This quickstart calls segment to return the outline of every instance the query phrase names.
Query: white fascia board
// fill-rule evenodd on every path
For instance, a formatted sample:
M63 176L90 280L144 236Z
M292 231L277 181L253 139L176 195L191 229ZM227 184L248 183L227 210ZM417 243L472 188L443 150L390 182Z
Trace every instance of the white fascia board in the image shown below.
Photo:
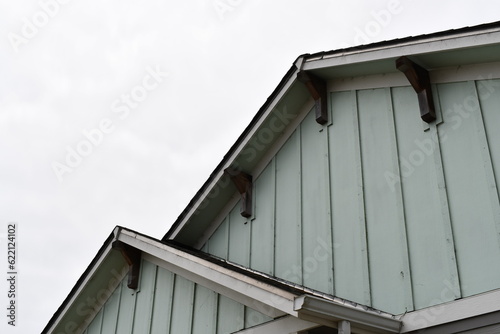
M403 325L401 333L405 333L445 324L490 313L500 310L500 289L446 303L437 305L402 315L401 318Z
M399 333L401 326L401 321L397 320L392 315L374 310L366 309L358 305L343 304L318 298L313 296L304 295L295 299L294 304L294 308L298 313L299 318L305 319L311 321L325 324L330 326L340 321L349 321L353 329L358 328L365 331L373 333Z
M280 333L284 333L288 334L293 333L297 333L306 330L312 329L321 325L316 323L304 320L291 316L286 316L279 319L275 320L253 327L236 332L233 334L259 334Z
M466 33L459 35L453 35L448 38L444 37L424 38L393 45L383 45L379 47L369 48L362 50L347 51L344 53L325 54L320 57L307 59L303 66L303 70L311 70L337 66L367 62L397 57L404 55L414 55L425 54L456 49L489 45L496 43L500 43L500 31L496 28L487 30L479 34L476 32Z
M233 271L208 261L128 230L121 230L116 239L136 248L142 251L144 258L194 282L202 285L250 307L273 318L289 314L294 316L298 315L293 308L293 301L296 295L238 272Z
M102 254L97 260L95 264L90 270L84 279L81 283L68 301L65 306L59 313L57 319L53 323L51 327L47 331L48 333L52 333L54 329L58 326L63 318L69 310L75 303L78 299L80 295L87 285L90 280L94 275L99 268L102 263L106 258L109 253L112 249L112 242L109 242ZM116 236L119 231L119 227L115 227L112 233Z
M216 175L214 176L202 195L197 200L189 209L187 213L172 232L170 238L174 239L183 228L185 224L189 221L192 215L196 212L198 208L214 188L223 175L224 173L224 169L229 167L233 164L235 160L243 151L256 133L278 104L296 81L296 75L299 70L298 67L286 83L281 90L270 103L256 123L249 131L249 132L232 154L227 158L226 163Z

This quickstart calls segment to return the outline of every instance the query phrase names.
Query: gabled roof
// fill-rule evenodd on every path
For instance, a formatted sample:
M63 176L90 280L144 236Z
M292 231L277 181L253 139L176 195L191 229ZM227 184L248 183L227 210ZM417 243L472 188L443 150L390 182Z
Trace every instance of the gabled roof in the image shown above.
M193 249L187 248L175 243L165 243L134 231L121 227L116 227L99 251L96 256L63 303L46 326L42 333L51 333L58 328L64 328L72 323L74 328L80 324L89 324L91 320L86 313L80 315L76 311L83 300L98 295L97 291L103 288L102 281L107 285L111 276L119 274L118 268L123 267L124 261L117 261L121 253L112 248L112 243L118 241L140 251L143 259L165 268L174 273L254 309L273 318L291 316L327 326L335 326L336 322L344 320L350 321L352 328L365 329L375 333L398 333L402 323L392 315L342 299L331 296L240 266ZM121 280L117 276L116 285ZM121 276L125 273L122 269Z
M311 72L334 85L340 82L344 84L354 77L379 75L390 76L399 80L399 85L408 85L407 79L395 68L395 60L402 56L411 56L414 61L429 71L471 64L497 62L500 51L500 21L493 23L413 37L398 39L343 49L299 56L241 135L174 223L162 240L174 239L180 242L198 247L202 246L207 234L212 233L209 225L232 196L235 190L222 171L230 166L249 173L257 167L267 150L278 142L285 130L273 131L273 137L264 143L258 141L259 136L266 130L272 129L271 121L278 116L286 125L291 124L303 106L308 104L312 106L312 100L303 84L297 81L297 73L302 70ZM434 78L431 71L431 83Z

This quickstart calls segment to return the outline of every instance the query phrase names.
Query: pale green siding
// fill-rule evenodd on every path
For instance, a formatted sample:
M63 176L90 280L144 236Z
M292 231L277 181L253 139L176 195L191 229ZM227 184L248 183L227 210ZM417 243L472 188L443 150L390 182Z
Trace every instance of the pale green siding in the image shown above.
M142 260L140 283L138 291L128 289L126 276L97 314L84 333L89 334L132 333L142 334L147 333L176 334L180 333L205 334L226 334L273 320L258 312L206 288L149 262Z
M210 253L299 284L386 311L397 314L500 288L500 209L498 183L500 172L500 80L440 84L433 86L438 121L427 126L420 120L417 96L411 87L372 89L330 93L331 126L317 125L312 110L254 182L254 217L246 220L240 216L238 203L203 248Z

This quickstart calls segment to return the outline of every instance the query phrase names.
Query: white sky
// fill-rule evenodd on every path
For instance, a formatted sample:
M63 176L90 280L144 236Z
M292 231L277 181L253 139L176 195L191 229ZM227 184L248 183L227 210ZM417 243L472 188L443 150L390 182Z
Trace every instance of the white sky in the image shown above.
M0 314L1 333L38 333L43 329L116 225L122 225L161 238L277 85L298 55L385 40L498 21L500 3L495 0L458 1L400 0L353 1L259 0L134 1L130 0L72 1L0 1L0 237L2 241L0 257L0 277L7 276L5 236L8 222L18 223L18 327L7 326L6 310ZM6 278L0 280L0 309L5 310L8 303ZM69 149L89 153L78 162L74 156L66 161ZM93 131L95 144L87 146L84 131ZM100 127L108 132L100 138L95 131ZM59 162L60 182L52 165ZM46 8L50 15L44 14L42 3L51 3ZM156 72L156 81L149 72Z

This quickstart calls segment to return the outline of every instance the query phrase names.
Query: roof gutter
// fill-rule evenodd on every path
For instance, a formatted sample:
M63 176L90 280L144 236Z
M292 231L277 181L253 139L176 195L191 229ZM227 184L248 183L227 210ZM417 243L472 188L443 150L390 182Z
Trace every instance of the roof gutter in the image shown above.
M337 326L334 324L344 321L349 321L352 329L360 329L368 331L372 333L399 333L402 323L389 314L381 312L378 315L374 310L370 311L361 309L360 306L351 306L347 304L341 304L312 296L304 295L294 299L294 309L298 314L299 318L310 321L323 324L327 326Z

